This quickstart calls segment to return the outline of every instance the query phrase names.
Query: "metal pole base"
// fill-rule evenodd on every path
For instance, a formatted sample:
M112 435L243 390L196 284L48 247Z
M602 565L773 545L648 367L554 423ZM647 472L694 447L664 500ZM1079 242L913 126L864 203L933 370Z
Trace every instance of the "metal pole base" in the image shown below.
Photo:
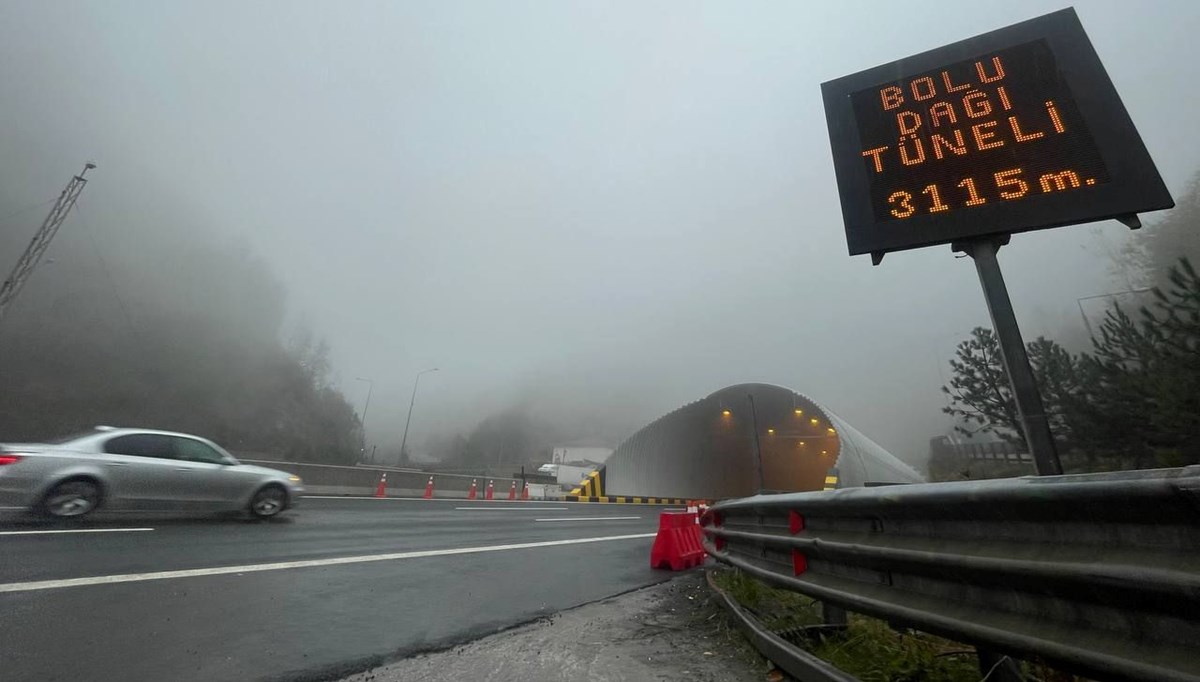
M996 256L999 247L1008 242L1008 235L998 238L987 238L952 244L953 250L966 252L975 262L979 278L998 339L1003 363L1011 385L1022 428L1039 475L1059 475L1063 472L1053 437L1040 395Z

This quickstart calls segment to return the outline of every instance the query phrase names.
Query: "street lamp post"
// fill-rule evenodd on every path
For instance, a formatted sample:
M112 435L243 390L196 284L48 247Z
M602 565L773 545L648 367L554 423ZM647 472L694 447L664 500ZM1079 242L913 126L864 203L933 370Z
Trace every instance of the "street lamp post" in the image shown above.
M763 464L757 419L757 413L753 394L747 394L747 398L749 403L751 414L751 424L753 432L753 442L757 463L758 485L757 493L762 494L765 487L765 475Z
M373 381L369 379L358 377L356 377L356 381L366 382L368 385L368 391L362 413L361 412L360 423L363 429L363 441L360 453L361 455L365 455L365 441L366 437L365 432L365 419L369 405L373 389Z
M1141 293L1152 291L1154 287L1142 287L1144 288L1131 289L1124 291L1088 296L1077 299L1077 305L1086 328L1090 337L1095 337L1089 320L1084 312L1082 301L1100 298L1113 298L1123 295Z
M435 367L418 372L414 380L414 385L410 401L410 405L407 417L401 445L400 454L401 464L404 464L406 442L414 404L420 377L426 373L437 371L439 369Z

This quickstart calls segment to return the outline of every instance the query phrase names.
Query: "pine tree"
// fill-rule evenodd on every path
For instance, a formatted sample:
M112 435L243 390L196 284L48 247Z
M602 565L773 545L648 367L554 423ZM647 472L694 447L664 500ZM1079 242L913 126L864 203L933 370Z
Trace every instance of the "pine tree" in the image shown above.
M950 364L953 374L949 385L941 388L951 399L951 404L942 410L964 422L966 426L957 426L956 431L968 435L982 431L992 433L1005 440L1027 447L1017 408L1001 358L998 339L992 330L980 327L973 330L970 339L960 343ZM1080 374L1080 360L1050 339L1039 337L1027 345L1027 352L1052 431L1062 447L1068 447L1076 439L1075 410L1086 401L1081 398L1084 392Z
M999 352L998 339L990 328L977 327L971 331L971 337L958 345L955 358L950 361L953 374L948 386L942 386L943 392L951 397L951 404L943 409L945 413L962 420L966 425L955 426L956 431L968 436L981 431L994 433L1005 440L1025 445L1024 436L1010 387Z
M1089 395L1093 408L1105 416L1103 422L1092 425L1102 442L1093 444L1104 449L1123 450L1134 458L1139 467L1157 463L1150 457L1157 453L1164 464L1179 464L1200 461L1200 278L1188 259L1183 258L1167 272L1168 289L1154 288L1154 304L1141 308L1138 322L1117 305L1109 311L1095 341L1095 352L1085 361L1090 380Z

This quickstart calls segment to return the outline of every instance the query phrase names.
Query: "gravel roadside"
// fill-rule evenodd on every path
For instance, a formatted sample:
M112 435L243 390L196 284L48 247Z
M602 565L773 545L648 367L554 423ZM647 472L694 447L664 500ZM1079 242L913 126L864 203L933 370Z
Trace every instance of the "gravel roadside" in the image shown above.
M343 682L370 682L486 680L490 681L587 680L599 682L638 682L654 680L664 682L760 682L768 678L770 666L742 639L712 596L701 571L693 570L660 584L555 614L550 617L443 651L417 656L344 678Z

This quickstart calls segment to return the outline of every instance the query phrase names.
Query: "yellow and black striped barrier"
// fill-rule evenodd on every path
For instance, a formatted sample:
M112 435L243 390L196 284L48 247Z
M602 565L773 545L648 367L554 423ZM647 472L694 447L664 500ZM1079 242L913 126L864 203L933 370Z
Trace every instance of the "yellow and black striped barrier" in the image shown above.
M564 500L574 502L609 503L646 504L671 505L685 505L690 501L682 498L648 497L626 496L584 496L577 494L564 495Z
M839 472L837 468L829 468L826 476L823 490L828 491L837 489L839 481Z
M605 476L606 472L604 467L601 467L596 470L589 473L587 478L580 482L579 486L571 491L571 495L577 496L583 498L596 498L605 497L604 492Z
M570 494L564 496L564 501L600 503L656 504L667 505L685 505L690 501L684 498L651 497L643 496L613 496L604 494L606 478L606 469L602 466L588 475L577 487L571 490Z

